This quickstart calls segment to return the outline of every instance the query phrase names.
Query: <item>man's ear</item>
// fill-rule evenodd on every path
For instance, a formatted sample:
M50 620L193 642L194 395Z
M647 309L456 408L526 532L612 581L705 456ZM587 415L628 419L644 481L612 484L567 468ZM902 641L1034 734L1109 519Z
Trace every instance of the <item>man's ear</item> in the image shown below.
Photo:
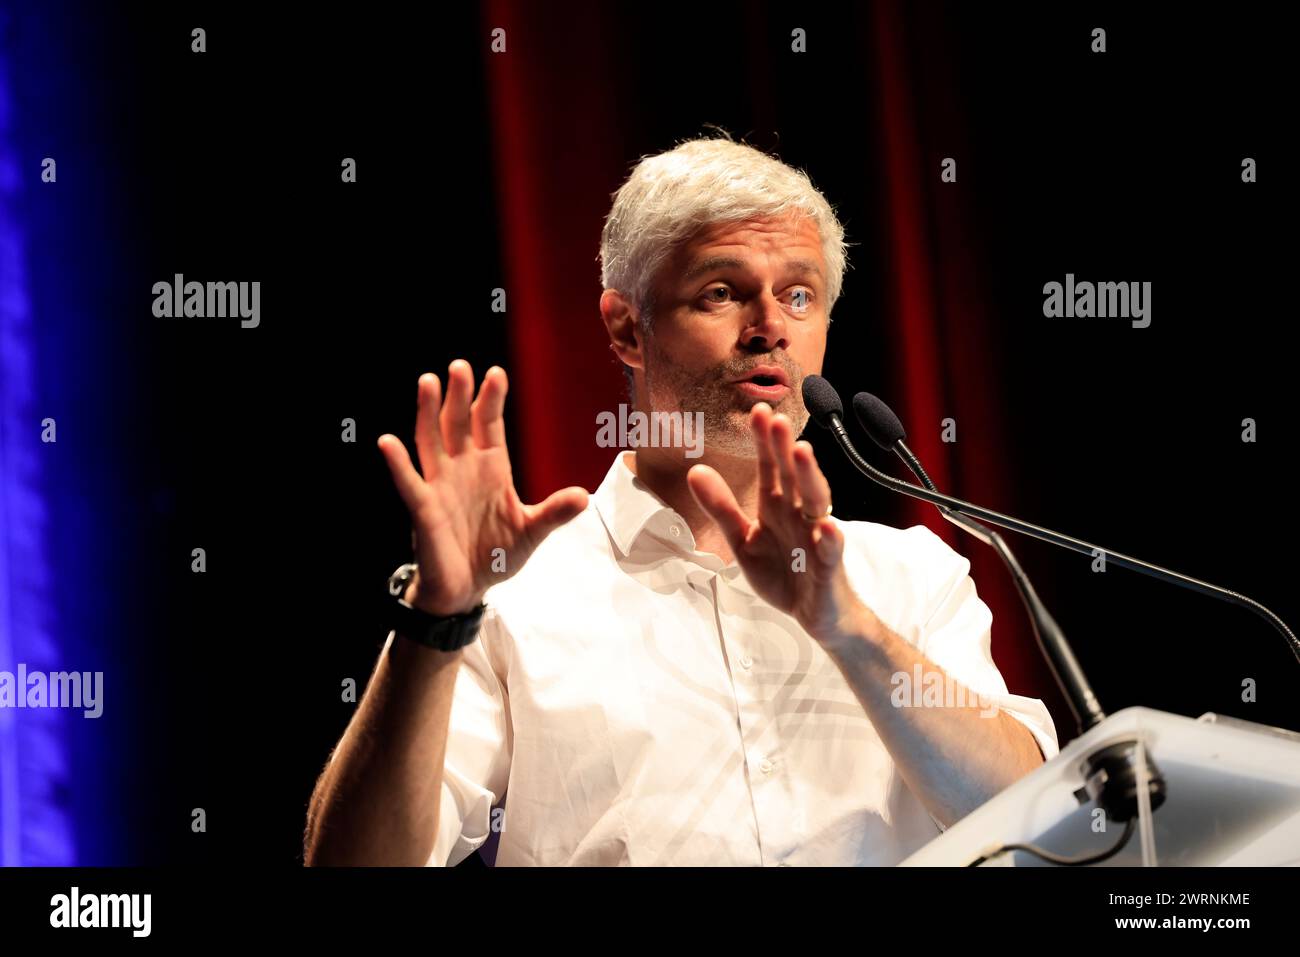
M638 310L616 289L604 289L600 301L600 311L610 339L610 348L625 365L635 369L644 369L643 346Z

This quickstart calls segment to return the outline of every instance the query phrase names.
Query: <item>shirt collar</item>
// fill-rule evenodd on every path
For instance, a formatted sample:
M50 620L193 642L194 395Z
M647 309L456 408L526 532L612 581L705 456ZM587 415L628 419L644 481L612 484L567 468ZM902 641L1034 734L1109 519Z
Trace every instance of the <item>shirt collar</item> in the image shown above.
M674 547L687 559L705 569L707 576L718 573L727 581L744 592L754 594L736 562L723 566L721 559L708 553L694 552L694 539L687 524L682 517L635 475L628 463L628 457L634 455L634 451L621 451L617 455L605 478L591 498L608 532L623 557L629 557L638 539L647 534L654 535L664 547L676 539L681 539ZM672 534L674 528L679 530L676 535Z
M617 454L611 467L593 497L594 504L612 538L624 557L629 555L636 540L651 522L663 513L680 521L675 512L634 474L627 462L627 457L636 453L629 451L622 451Z

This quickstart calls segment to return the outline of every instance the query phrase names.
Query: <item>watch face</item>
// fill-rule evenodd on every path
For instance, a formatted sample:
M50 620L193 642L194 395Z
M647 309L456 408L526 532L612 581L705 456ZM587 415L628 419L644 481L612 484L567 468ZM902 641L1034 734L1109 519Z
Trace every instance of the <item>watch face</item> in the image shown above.
M397 598L402 598L413 576L415 566L411 564L405 564L397 569L388 580L388 589L391 596Z

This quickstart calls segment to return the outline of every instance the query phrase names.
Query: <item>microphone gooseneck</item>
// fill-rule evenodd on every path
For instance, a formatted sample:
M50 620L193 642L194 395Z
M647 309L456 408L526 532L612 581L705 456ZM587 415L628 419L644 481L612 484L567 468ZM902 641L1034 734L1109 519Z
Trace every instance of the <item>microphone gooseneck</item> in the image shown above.
M859 421L877 445L896 452L925 486L923 490L878 472L858 453L841 422L842 404L830 384L823 380L804 390L806 405L822 425L830 430L843 451L860 471L879 483L934 503L945 518L995 549L1010 572L1030 618L1037 644L1071 709L1080 735L1103 722L1106 717L1060 626L1047 610L1020 564L998 532L947 505L960 501L941 494L905 441L905 432L896 415L884 402L867 393L858 393L852 404ZM1081 770L1085 785L1074 793L1081 804L1090 798L1112 818L1127 824L1120 840L1104 854L1071 859L1052 855L1031 845L1007 845L971 863L971 867L1012 850L1020 849L1057 864L1081 865L1096 863L1118 853L1127 844L1140 812L1141 775L1133 756L1139 742L1130 740L1111 743L1086 757ZM1162 806L1167 795L1167 784L1152 759L1148 759L1145 791L1151 812Z
M1102 548L1091 543L895 478L877 470L859 454L846 433L841 420L842 406L836 395L837 410L824 404L825 391L819 386L808 388L808 380L816 378L833 392L833 387L818 377L808 376L805 380L804 396L806 405L814 418L829 430L855 467L871 480L887 488L1031 537L1093 557L1100 555L1108 562L1249 609L1267 621L1284 636L1293 654L1300 662L1300 641L1280 617L1258 602L1242 594L1118 552ZM810 397L818 404L816 408L808 404Z
M939 504L938 509L944 518L994 549L1010 573L1027 612L1037 644L1070 707L1080 734L1103 721L1106 716L1059 625L1044 605L1016 557L997 531L976 520ZM928 490L938 492L937 487L904 441L905 432L897 416L883 401L868 393L860 392L853 398L852 406L858 420L873 441L884 449L895 451Z

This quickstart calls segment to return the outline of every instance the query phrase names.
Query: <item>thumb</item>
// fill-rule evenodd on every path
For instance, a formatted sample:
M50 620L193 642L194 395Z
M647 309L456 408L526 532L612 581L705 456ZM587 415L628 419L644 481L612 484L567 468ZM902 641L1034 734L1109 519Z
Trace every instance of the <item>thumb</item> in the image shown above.
M553 531L574 518L586 509L588 501L588 493L586 489L574 486L557 491L538 504L524 507L530 540L535 548Z
M687 473L688 485L697 502L723 533L733 551L738 551L745 541L752 523L744 513L727 483L717 471L706 465L695 465Z

